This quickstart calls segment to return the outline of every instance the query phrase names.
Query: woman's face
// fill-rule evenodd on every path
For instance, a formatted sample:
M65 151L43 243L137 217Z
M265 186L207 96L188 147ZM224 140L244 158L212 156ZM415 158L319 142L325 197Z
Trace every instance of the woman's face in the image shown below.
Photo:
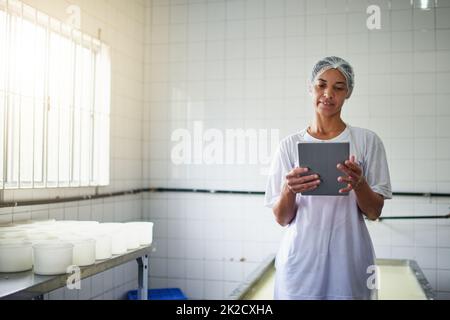
M312 89L313 102L316 112L324 116L330 117L340 113L347 96L348 90L345 77L343 76L341 72L335 69L329 69L318 76L312 86L311 91Z

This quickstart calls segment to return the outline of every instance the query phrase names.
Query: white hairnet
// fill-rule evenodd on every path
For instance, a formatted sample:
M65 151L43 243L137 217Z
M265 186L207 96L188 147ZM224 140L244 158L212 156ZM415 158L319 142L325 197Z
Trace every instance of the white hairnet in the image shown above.
M349 63L343 59L335 56L330 56L322 59L316 63L312 71L310 79L311 85L315 81L318 76L324 72L330 69L336 69L340 71L343 75L345 77L348 90L347 97L348 99L351 95L354 87L354 74L353 69Z

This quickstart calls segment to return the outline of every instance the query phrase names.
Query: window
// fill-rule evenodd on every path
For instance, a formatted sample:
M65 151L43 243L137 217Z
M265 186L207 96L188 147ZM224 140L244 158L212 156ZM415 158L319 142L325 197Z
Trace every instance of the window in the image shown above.
M0 0L0 159L0 188L6 189L25 188L68 187L100 186L109 184L109 134L110 112L110 59L108 47L99 41L18 1Z

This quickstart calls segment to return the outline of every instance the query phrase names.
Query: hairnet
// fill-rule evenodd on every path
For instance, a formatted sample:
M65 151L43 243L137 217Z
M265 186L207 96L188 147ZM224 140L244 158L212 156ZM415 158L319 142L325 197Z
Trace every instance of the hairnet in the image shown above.
M343 75L345 77L348 90L347 97L348 99L351 95L354 87L354 74L353 69L349 63L343 59L335 56L330 56L322 59L316 63L313 69L310 78L311 85L315 81L318 76L324 72L330 69L336 69L340 71Z

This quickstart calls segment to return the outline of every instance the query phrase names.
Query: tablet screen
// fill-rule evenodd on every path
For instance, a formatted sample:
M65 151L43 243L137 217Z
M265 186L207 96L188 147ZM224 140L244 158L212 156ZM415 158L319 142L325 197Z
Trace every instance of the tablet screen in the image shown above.
M304 143L300 142L298 145L298 151L300 167L307 167L311 170L302 175L307 175L318 174L322 180L320 185L314 190L306 192L302 192L302 195L317 195L340 196L348 195L348 193L339 193L339 190L346 187L347 183L342 183L337 181L338 176L344 176L345 174L337 169L337 163L343 163L349 159L349 151L350 147L348 142L340 143Z

